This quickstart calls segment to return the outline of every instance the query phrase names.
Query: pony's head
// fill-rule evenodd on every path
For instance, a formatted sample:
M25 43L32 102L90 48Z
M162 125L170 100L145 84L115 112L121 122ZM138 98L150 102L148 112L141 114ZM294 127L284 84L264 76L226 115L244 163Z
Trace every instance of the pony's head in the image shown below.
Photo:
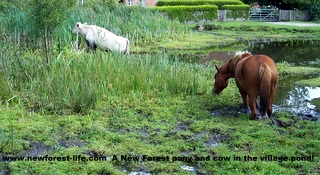
M212 88L212 93L214 94L218 94L224 90L228 85L228 79L230 78L229 74L225 74L223 67L225 66L223 66L219 68L216 64L215 67L217 71L217 72L214 77L215 80L213 90Z
M215 79L214 86L212 90L213 95L214 94L218 94L224 90L228 85L228 79L230 78L234 78L234 75L235 69L239 61L252 55L248 52L240 52L242 53L237 53L236 56L221 67L219 68L216 64L215 67L217 71L217 72L214 77Z

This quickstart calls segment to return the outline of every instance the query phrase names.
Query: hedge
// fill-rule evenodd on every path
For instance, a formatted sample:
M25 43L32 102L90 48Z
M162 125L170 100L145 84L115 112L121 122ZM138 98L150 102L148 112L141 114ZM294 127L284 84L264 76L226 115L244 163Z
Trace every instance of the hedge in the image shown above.
M169 19L173 19L171 20L177 19L181 22L184 22L193 21L197 22L204 19L209 20L213 20L217 19L218 13L218 7L215 5L198 5L196 6L169 6L153 7L156 9L160 11L160 12L164 12L168 15Z
M245 10L249 11L250 9L250 5L223 5L221 8L221 10Z
M239 18L243 18L248 19L250 15L250 6L248 5L224 5L220 8L223 10L227 10L227 14L226 18L229 19L233 19L235 20Z
M157 6L189 6L206 5L214 5L218 6L218 9L221 9L223 5L244 5L244 3L242 1L238 0L159 0L157 4Z

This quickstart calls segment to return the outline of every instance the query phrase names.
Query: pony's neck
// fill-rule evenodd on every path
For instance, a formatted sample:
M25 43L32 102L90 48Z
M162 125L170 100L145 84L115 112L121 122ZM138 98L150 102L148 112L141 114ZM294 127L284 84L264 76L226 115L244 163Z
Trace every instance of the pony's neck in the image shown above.
M224 77L225 78L230 79L228 78L233 78L234 76L234 70L231 70L233 69L229 66L231 65L229 64L231 60L227 63L225 64L218 70Z
M235 66L234 61L236 60L232 59L230 61L221 67L220 71L224 74L234 74L236 65Z

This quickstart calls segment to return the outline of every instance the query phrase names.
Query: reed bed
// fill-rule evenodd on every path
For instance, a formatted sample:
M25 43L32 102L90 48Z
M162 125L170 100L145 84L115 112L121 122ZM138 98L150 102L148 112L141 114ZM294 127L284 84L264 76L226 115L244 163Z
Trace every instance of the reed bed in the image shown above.
M52 59L49 65L39 56L22 52L25 54L2 51L5 53L2 61L5 66L4 73L11 85L11 87L21 98L24 105L27 109L49 113L60 114L85 113L94 108L99 101L103 100L103 96L115 99L124 97L137 96L137 94L148 96L161 93L169 95L194 95L198 93L205 93L210 85L208 83L209 76L205 76L205 70L202 66L180 62L177 58L170 58L164 53L155 54L133 55L124 55L117 53L108 53L102 52L77 54L74 52L61 53L57 58Z
M72 50L72 43L75 39L71 32L76 22L80 21L101 26L119 35L127 37L131 40L131 48L145 46L156 43L164 39L175 38L186 33L187 29L180 26L178 22L165 20L158 12L141 7L111 6L78 6L73 9L69 18L45 38L34 38L31 30L32 26L27 16L28 12L16 7L9 9L0 13L0 22L3 26L1 35L0 50L2 59L0 64L3 77L3 89L7 89L6 96L18 95L25 108L30 110L56 114L85 113L92 109L106 96L117 98L124 96L133 96L145 94L156 94L160 92L173 95L178 94L190 95L206 89L202 82L197 66L181 63L175 58L170 58L163 52L155 51L159 53L141 55L133 54L129 56L116 53L109 53L97 51L96 53L77 53ZM84 48L84 43L80 47Z

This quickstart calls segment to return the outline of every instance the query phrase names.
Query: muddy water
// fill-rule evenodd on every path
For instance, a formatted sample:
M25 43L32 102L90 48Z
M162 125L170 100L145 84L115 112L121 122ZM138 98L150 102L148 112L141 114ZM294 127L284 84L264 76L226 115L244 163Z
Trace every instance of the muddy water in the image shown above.
M245 46L242 50L236 50L232 52L212 52L204 59L197 62L202 63L215 59L225 62L232 58L236 52L243 51L248 51L254 54L263 54L268 55L273 58L277 62L287 62L292 65L297 66L301 66L320 67L320 41L284 41L280 42L269 40L255 40L251 41L242 41L237 44ZM276 98L274 104L274 111L288 111L293 112L302 117L300 118L313 120L320 119L320 114L316 111L315 106L311 104L311 99L320 98L320 87L312 88L313 87L299 86L294 82L304 79L320 77L319 73L312 75L281 77L277 89Z

